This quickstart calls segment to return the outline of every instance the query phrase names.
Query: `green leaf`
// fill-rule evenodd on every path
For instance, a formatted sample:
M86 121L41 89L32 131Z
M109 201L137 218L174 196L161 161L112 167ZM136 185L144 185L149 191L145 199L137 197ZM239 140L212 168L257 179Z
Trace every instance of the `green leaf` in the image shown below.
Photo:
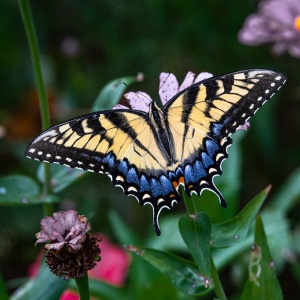
M59 299L62 292L67 288L68 282L62 278L58 278L52 273L50 271L47 266L43 263L40 271L38 276L34 279L30 280L24 285L15 291L10 300L41 300L39 299L48 300Z
M281 214L276 210L267 208L262 210L262 218L264 223L264 227L268 237L268 243L271 250L271 253L276 265L277 270L280 270L283 266L284 262L283 258L282 253L287 253L292 246L292 242L290 232L290 227L287 221L282 214ZM251 224L250 228L249 233L246 239L242 239L239 243L226 248L213 248L212 252L214 261L218 269L223 268L226 266L239 255L244 252L247 251L253 242L253 236L252 231L254 234L254 224Z
M200 273L196 266L192 263L179 257L169 253L157 250L146 248L140 248L132 246L127 246L127 249L135 253L155 267L159 271L168 277L175 288L185 294L192 296L196 296L203 295L210 291L211 291L211 287L206 287L207 282L205 277Z
M211 277L210 272L210 249L211 227L211 222L209 217L205 212L200 212L195 215L187 215L182 217L179 221L179 230L183 239L186 244L198 267L200 272L210 281Z
M127 86L137 81L137 77L131 76L125 76L127 77L122 77L111 81L103 87L96 99L93 106L92 107L92 111L98 111L103 110L110 109L118 103Z
M264 229L262 220L260 216L257 216L256 220L255 233L255 241L252 247L249 266L249 277L245 287L243 291L241 299L243 300L254 299L267 299L277 300L283 299L281 288L277 279L273 261L270 253L265 232Z
M277 210L283 214L285 214L290 211L293 206L299 201L300 201L300 168L299 168L288 177L288 178L283 184L279 190L272 198L272 204Z
M9 300L9 298L7 290L3 281L2 275L0 273L0 299L3 300Z
M30 178L22 175L13 175L0 178L0 205L17 205L32 204L41 203L40 192L40 186L37 182Z
M268 237L268 242L272 257L275 262L277 271L279 271L284 267L285 261L288 261L290 257L294 256L293 251L293 245L292 238L289 221L277 210L270 208L266 207L262 212L262 218L264 223L264 227ZM272 203L272 201L269 202Z
M237 216L227 221L217 224L213 224L212 229L212 234L211 247L226 247L237 244L243 239L245 239L248 233L250 225L262 206L270 190L270 187L267 188L261 192L246 205Z
M42 195L40 191L40 185L34 180L28 177L21 175L12 175L0 178L0 205L16 205L20 206L27 205L34 205L46 203L56 203L60 201L59 197L55 195L51 194L46 195Z
M141 241L135 233L135 232L130 229L121 219L117 213L116 211L113 210L109 211L108 216L110 223L115 235L120 243L123 244L139 244Z
M179 230L174 230L174 228L177 228L179 220L184 214L179 214L173 213L168 215L162 216L160 220L160 226L163 230L159 239L156 235L150 235L146 243L148 245L152 248L156 249L165 250L172 250L186 252L187 248L180 234Z
M65 166L54 164L50 164L51 176L52 176L51 181L51 189L53 193L57 193L60 192L88 174L89 172L82 171L77 169L73 169ZM44 182L44 164L40 164L38 168L37 173L38 179L42 182Z

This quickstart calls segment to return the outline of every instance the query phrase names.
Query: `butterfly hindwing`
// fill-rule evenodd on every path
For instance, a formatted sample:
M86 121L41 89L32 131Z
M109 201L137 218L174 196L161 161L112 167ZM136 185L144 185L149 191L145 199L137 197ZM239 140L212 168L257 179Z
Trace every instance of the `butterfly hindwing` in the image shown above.
M194 193L200 195L202 190L209 189L217 194L222 205L226 206L224 199L213 183L213 177L222 174L221 165L222 161L228 157L227 149L232 143L230 136L241 126L269 99L274 95L283 84L286 76L267 70L246 70L206 79L189 87L170 100L164 108L170 133L174 146L174 153L176 164L174 180L178 184L183 184L188 194Z

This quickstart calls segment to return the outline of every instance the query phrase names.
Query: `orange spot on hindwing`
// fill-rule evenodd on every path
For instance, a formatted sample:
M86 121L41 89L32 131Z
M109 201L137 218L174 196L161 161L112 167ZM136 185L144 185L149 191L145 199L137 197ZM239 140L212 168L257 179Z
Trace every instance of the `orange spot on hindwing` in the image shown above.
M184 185L184 177L182 176L180 177L179 177L178 181L173 181L172 184L176 190L180 184Z

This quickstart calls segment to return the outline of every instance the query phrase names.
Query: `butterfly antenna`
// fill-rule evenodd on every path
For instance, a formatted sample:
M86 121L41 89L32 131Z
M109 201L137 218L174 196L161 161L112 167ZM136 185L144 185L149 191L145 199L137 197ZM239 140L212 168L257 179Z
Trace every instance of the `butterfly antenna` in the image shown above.
M166 78L162 83L159 88L159 90L160 90L168 79L171 73L170 69Z
M171 72L169 69L168 74L165 79L161 84L159 87L158 91L155 96L154 99L155 101L159 95L159 92L162 88L168 79L171 74Z
M152 102L152 99L151 98L146 95L148 94L145 94L139 91L134 91L134 93L151 101L149 102ZM125 83L127 82L123 82L123 83L128 89L129 86Z

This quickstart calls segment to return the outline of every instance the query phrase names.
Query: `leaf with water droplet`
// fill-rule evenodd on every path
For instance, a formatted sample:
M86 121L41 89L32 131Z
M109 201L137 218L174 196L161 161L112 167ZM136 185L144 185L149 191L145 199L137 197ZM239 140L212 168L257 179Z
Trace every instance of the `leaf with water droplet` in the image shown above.
M195 264L188 261L178 256L176 256L167 252L142 247L128 246L127 249L135 253L140 257L148 262L153 266L159 271L167 276L176 289L180 291L185 294L192 296L200 296L208 293L211 289L210 287L206 288L205 285L205 278L198 269Z
M231 219L227 221L217 224L213 224L212 228L211 245L213 247L226 247L234 245L238 243L246 238L251 224L257 214L262 206L270 190L270 187L267 188L261 192L255 197L242 209L238 215Z
M190 251L201 273L210 281L210 250L211 228L211 222L209 216L203 212L199 212L195 215L188 215L184 216L180 219L178 224L181 235L183 239Z
M41 187L39 183L32 179L26 176L20 175L10 175L12 176L0 177L0 205L24 205L41 204L44 202L51 203L60 201L58 197L54 195L50 195L44 196L41 193Z
M266 299L279 300L283 299L281 288L277 279L273 261L270 252L262 220L260 216L257 216L256 220L255 233L255 240L253 245L252 245L250 258L249 269L248 271L249 277L240 299L244 300L249 299Z

